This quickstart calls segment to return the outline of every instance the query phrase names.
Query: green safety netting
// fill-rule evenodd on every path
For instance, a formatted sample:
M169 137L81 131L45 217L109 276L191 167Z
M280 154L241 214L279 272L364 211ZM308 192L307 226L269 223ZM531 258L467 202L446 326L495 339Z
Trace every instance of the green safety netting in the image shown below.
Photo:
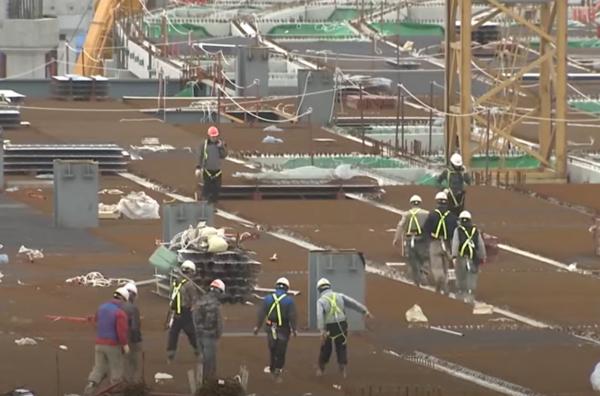
M211 37L204 27L199 25L178 23L168 24L168 32L169 36L187 36L191 31L194 39L200 38ZM146 37L153 39L160 39L162 36L162 28L160 24L150 24L144 23L145 27Z
M568 48L577 48L581 49L586 48L600 48L600 39L596 38L581 38L577 39L568 39ZM535 48L539 48L539 41L531 40L531 47Z
M328 20L331 21L345 21L357 19L359 15L359 11L357 9L351 8L337 8L339 9L335 9L333 13L329 16Z
M486 167L486 163L489 168L499 168L532 169L540 167L540 161L529 155L522 155L518 156L501 157L497 156L483 157L473 157L471 161L471 168L476 169L481 169Z
M350 27L350 26L343 22L329 22L325 23L312 23L290 24L284 24L275 26L269 31L268 35L273 36L302 36L335 37L344 37L355 36L356 34Z
M423 36L444 37L444 30L442 26L434 24L426 24L407 22L402 22L398 23L392 22L376 22L369 25L381 34L385 36L392 36L399 35L400 37Z
M176 97L194 97L194 85L192 82L191 84L186 84L188 85L174 96Z
M437 184L438 184L436 179L437 175L431 174L426 174L420 178L415 181L415 184L419 185L428 186L437 186Z
M287 161L281 166L285 169L293 169L306 166L315 166L320 168L333 169L340 165L350 165L368 168L405 168L406 164L395 159L379 157L368 157L351 156L347 157L340 157L328 158L318 157L314 159L312 165L310 157L296 158Z
M582 111L594 114L600 114L600 101L573 101L568 103L570 106Z

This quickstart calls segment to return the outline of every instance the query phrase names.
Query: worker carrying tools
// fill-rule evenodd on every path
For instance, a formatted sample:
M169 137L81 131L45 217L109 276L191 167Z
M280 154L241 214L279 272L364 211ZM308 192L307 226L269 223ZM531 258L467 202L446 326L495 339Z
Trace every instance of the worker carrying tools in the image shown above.
M101 305L97 311L94 320L96 327L95 358L94 366L88 378L88 383L84 390L83 395L88 396L94 395L97 388L104 379L108 377L112 385L119 384L123 379L124 359L122 354L128 354L130 351L128 344L128 320L126 312L122 309L122 305L129 299L129 292L124 287L120 287L113 294L113 299L110 301Z
M448 208L448 198L445 192L438 192L435 197L437 207L434 211L430 212L425 222L424 228L424 232L430 240L429 245L429 256L431 280L437 292L448 293L448 273L451 251L450 241L454 234L454 231L457 225L457 218Z
M317 376L322 376L331 356L334 343L340 372L344 379L347 375L347 369L348 359L347 355L348 327L346 312L346 308L349 308L365 315L369 318L373 318L369 311L364 305L342 293L332 291L330 280L322 277L317 283L317 288L319 295L317 302L317 325L321 332L322 340L319 357L318 364Z
M196 270L195 264L191 260L186 260L181 264L180 269L183 275L182 279L178 282L175 282L172 289L170 303L170 318L167 326L169 329L167 351L167 362L171 364L175 357L180 332L183 330L195 352L198 355L197 343L191 311L191 309L197 298L197 291L193 281L189 278L194 277Z
M128 320L128 343L130 351L125 357L124 368L124 378L127 383L138 383L142 382L142 345L141 322L140 313L139 309L135 303L138 293L135 282L129 282L123 287L128 291L129 295L128 301L124 302L122 306L123 311L127 314Z
M221 300L225 291L225 285L223 281L219 279L215 279L210 283L209 291L197 300L192 309L192 314L199 354L201 357L202 366L201 385L216 377L217 363L217 344L223 332L223 320L221 312Z
M269 367L271 374L276 382L282 382L282 372L284 367L288 343L291 334L297 335L296 328L297 315L295 303L293 299L288 293L291 284L287 278L284 277L277 279L274 293L266 296L258 310L257 323L254 329L255 336L264 324L267 332L268 347L270 355L270 360Z
M200 149L199 162L194 173L198 177L202 176L203 180L202 197L211 204L217 204L221 187L222 178L221 161L227 157L227 151L225 142L219 138L219 130L214 126L210 126L207 133L208 137L204 142Z
M459 224L454 232L452 242L452 253L453 261L456 273L457 289L459 297L470 303L474 303L474 294L477 284L479 266L486 262L486 250L484 241L478 229L472 223L472 218L470 212L464 211L459 214Z
M404 256L408 257L408 261L411 271L414 283L418 288L422 283L422 273L429 259L428 242L428 238L423 234L424 224L430 212L421 208L422 200L419 195L413 195L409 201L411 207L405 215L403 215L397 227L393 242L394 247L402 243Z
M454 153L450 158L450 166L446 169L438 176L437 180L440 185L444 187L444 191L448 196L450 210L456 217L464 209L466 197L465 186L471 184L471 178L464 167L462 156L458 153Z

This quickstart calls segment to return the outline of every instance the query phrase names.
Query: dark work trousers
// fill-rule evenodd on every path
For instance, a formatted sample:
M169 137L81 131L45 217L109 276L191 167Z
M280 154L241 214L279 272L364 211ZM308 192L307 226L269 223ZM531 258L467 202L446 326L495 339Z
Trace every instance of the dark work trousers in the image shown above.
M332 353L333 345L335 345L337 361L340 366L344 366L348 364L347 352L347 348L348 326L346 321L342 321L342 322L326 325L326 329L330 336L324 341L322 343L319 358L319 367L322 371L330 359Z
M198 354L197 343L194 326L190 309L188 308L183 308L181 315L175 315L172 325L169 329L167 351L168 358L173 359L177 349L178 341L180 332L183 330L193 348L196 355Z
M218 201L222 180L222 175L220 170L213 171L209 170L203 170L203 182L202 195L203 199L207 201L212 204L216 204Z
M275 338L270 327L267 327L267 338L270 355L270 365L269 365L271 373L282 370L285 364L286 353L291 331L289 328L284 327L275 329Z
M463 210L464 210L465 204L466 193L464 192L454 193L453 197L449 192L448 197L448 205L449 203L448 209L458 217Z

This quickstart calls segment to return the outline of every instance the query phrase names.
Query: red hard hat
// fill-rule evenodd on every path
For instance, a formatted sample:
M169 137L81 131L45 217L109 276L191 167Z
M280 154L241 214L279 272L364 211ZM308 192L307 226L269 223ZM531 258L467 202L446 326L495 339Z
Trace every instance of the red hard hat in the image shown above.
M219 131L216 126L211 126L210 128L209 126L207 133L209 137L218 137L219 135Z
M216 279L211 282L210 287L215 288L219 290L223 293L225 292L225 285L223 281L219 279Z

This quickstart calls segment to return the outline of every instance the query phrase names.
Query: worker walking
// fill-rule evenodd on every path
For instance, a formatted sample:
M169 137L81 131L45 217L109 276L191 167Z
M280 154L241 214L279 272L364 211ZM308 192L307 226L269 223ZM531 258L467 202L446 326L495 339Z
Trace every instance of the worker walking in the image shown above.
M483 239L478 229L472 223L472 218L470 212L464 210L459 216L459 224L454 232L452 242L452 255L456 274L458 296L469 303L474 303L474 294L477 284L479 266L486 262L486 251Z
M218 201L222 180L221 161L227 157L227 151L225 142L219 138L219 131L215 126L211 126L208 130L208 137L204 142L200 150L199 161L194 174L198 177L202 176L203 180L202 196L207 202L215 205Z
M450 261L451 249L450 242L457 224L457 218L448 208L448 198L445 192L438 192L435 197L437 207L434 211L430 212L425 222L424 231L429 239L429 259L431 280L437 292L448 293L448 272Z
M216 377L217 363L217 344L223 332L223 320L221 312L221 300L225 291L225 285L222 280L216 279L211 282L208 292L199 299L193 306L193 319L199 355L201 359L202 366L201 385L207 381Z
M471 184L471 178L464 167L462 156L458 153L454 153L450 158L450 166L439 175L437 179L438 183L445 189L444 191L448 196L450 211L457 217L464 209L466 199L465 186Z
M269 369L275 381L279 383L282 382L282 374L285 363L287 348L291 333L292 335L297 336L297 319L296 306L294 300L288 293L291 284L287 278L283 277L277 280L274 293L266 296L258 310L257 323L254 329L254 335L258 334L259 329L264 325L266 327L268 346L270 357Z
M83 392L83 396L89 396L93 395L101 382L108 376L112 386L123 381L124 360L123 355L129 353L128 338L128 322L127 315L122 308L123 303L129 299L129 293L124 287L120 287L114 292L112 300L101 305L97 311L94 319L96 327L95 358L94 366L88 378L88 383Z
M317 284L317 288L319 295L317 303L317 325L321 332L322 341L319 355L317 376L322 376L332 353L333 345L335 345L337 359L341 375L346 379L348 359L347 355L348 327L346 312L346 308L354 310L363 314L368 318L372 318L372 316L366 307L352 298L342 293L337 293L332 290L330 281L325 278L321 278Z
M170 363L174 360L178 344L179 334L183 330L195 352L198 355L197 343L191 311L191 309L197 298L197 292L196 287L193 281L188 279L195 275L196 269L195 265L191 260L187 260L182 263L180 269L183 275L180 281L173 284L170 303L171 319L168 326L169 327L167 351L167 362Z
M126 355L125 359L124 374L125 381L129 383L138 383L143 382L142 373L142 355L143 351L142 346L141 321L139 308L135 304L138 292L135 282L129 282L124 287L129 293L129 297L128 301L122 304L122 309L126 312L128 319L128 344L130 349L130 353Z
M408 260L414 283L418 288L422 283L422 272L429 259L428 240L423 233L424 224L430 212L421 208L422 201L421 197L417 195L413 195L409 201L411 208L401 219L397 227L393 242L394 247L402 244L404 255Z

